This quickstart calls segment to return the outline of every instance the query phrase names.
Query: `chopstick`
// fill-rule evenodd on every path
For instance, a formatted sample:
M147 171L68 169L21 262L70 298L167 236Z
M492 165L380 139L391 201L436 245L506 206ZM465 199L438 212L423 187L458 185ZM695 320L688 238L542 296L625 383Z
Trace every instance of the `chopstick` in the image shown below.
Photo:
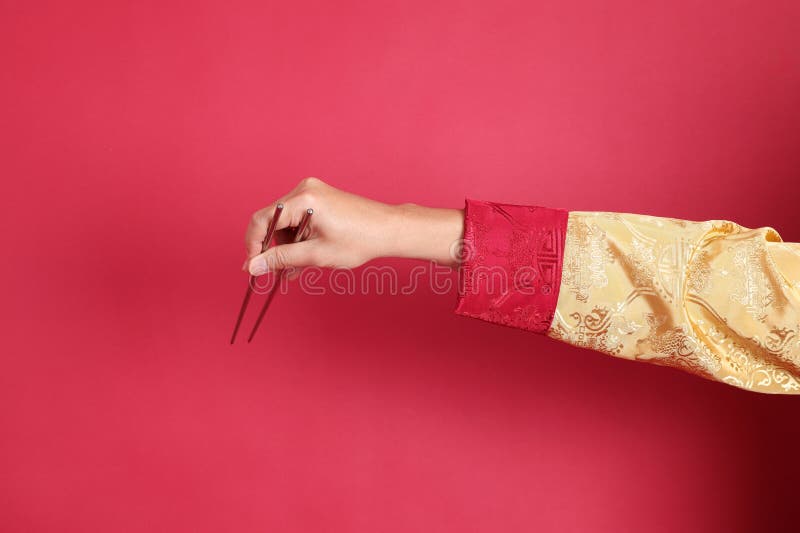
M273 216L268 226L265 238L262 242L261 253L265 253L272 241L278 221L283 211L284 207L283 203L277 203ZM244 297L231 338L230 344L234 344L235 339L244 315L249 303L252 292L252 287L256 277L251 275L248 282L247 290Z
M283 269L276 273L276 278L275 283L263 305L247 341L250 344L255 334L281 283L285 271ZM304 239L304 234L310 222L311 217L315 211L310 208L306 210L294 236L293 242L296 243Z

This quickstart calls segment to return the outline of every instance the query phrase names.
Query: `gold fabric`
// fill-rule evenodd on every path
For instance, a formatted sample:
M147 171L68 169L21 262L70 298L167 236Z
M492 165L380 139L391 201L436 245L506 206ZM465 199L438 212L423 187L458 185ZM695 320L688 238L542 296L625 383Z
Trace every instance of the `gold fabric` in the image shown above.
M800 243L784 243L778 233L770 227L750 229L726 220L693 221L625 213L570 211L569 215L561 283L556 312L547 335L565 342L618 357L680 368L695 374L741 388L764 393L800 394Z

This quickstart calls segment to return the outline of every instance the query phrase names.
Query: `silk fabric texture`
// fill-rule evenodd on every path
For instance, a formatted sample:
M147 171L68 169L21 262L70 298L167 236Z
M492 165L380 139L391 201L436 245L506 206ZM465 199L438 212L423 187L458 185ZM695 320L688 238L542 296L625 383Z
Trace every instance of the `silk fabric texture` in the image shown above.
M571 211L548 207L505 204L467 199L458 303L456 313L541 334L577 346L626 359L679 368L702 377L752 391L800 395L800 244L785 242L772 227L750 229L728 220L693 221L628 213Z

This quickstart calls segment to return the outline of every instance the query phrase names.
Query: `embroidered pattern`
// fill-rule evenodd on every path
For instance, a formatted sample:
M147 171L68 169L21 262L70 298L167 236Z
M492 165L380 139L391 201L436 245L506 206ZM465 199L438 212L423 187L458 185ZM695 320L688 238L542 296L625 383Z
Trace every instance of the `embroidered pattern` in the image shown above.
M730 296L731 300L742 305L753 318L761 322L766 320L768 310L775 300L775 296L770 286L768 275L764 268L764 259L765 251L763 243L755 240L746 240L734 249L733 265L739 270L737 289Z
M800 278L798 262L790 272L774 262L765 249L767 231L753 231L728 221L695 222L629 214L594 212L571 212L565 247L564 275L555 320L547 335L558 340L621 357L678 368L700 376L744 388L766 392L797 393L800 373L800 330L797 294L791 293L794 279ZM591 283L591 250L606 250L602 263L603 283ZM748 324L737 313L736 306L742 309L743 316L754 319Z
M751 230L729 221L712 220L699 222L622 213L574 212L467 200L465 239L473 253L462 265L462 275L467 277L459 295L458 313L501 324L543 333L563 342L623 358L672 367L749 390L778 393L800 393L800 260L800 244L783 243L771 227ZM509 281L505 286L487 283L494 275ZM773 258L766 244L781 245Z
M563 287L573 293L578 301L584 302L588 301L592 287L602 288L608 285L608 276L606 272L606 265L615 260L606 240L606 236L601 227L596 224L590 225L576 218L571 217L568 224L563 265L562 282Z
M546 332L552 322L561 283L563 252L568 214L565 210L477 201L467 199L466 204L464 241L469 253L462 263L460 271L461 280L456 313L488 321L541 333Z

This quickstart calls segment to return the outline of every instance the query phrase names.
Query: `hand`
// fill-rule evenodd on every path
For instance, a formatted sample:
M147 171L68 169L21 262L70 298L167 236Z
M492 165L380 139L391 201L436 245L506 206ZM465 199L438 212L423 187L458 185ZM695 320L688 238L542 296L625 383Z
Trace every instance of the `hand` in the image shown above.
M463 231L463 210L431 208L411 204L389 205L339 190L315 178L305 178L291 192L253 214L246 232L247 259L245 266L251 274L257 275L290 267L316 266L321 267L355 267L379 257L400 257L430 260L444 265L455 266L458 262L456 250ZM276 227L277 245L261 254L261 246L277 203L284 203L284 209ZM289 243L290 232L288 228L297 226L308 207L314 210L307 239L297 243Z

